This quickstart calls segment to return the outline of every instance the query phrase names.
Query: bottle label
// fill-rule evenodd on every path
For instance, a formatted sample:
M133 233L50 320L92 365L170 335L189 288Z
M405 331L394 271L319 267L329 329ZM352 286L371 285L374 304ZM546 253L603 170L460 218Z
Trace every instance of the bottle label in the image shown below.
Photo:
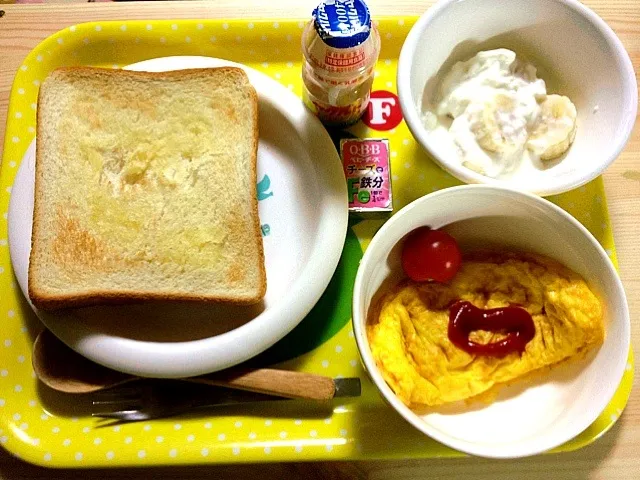
M346 126L357 122L361 117L366 108L369 101L369 93L349 104L337 106L326 103L311 97L306 89L303 89L303 99L308 108L321 120L323 124L331 126Z
M364 49L359 49L346 52L341 52L335 49L326 48L324 62L328 66L336 67L338 70L342 67L354 67L362 65L366 57L365 54Z

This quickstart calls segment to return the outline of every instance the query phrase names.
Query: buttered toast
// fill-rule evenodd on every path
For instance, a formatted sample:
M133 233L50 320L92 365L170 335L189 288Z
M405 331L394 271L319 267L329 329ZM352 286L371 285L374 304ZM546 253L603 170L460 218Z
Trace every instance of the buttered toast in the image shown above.
M29 274L29 297L36 307L46 310L108 303L150 300L206 301L246 304L258 302L266 292L266 276L256 194L256 169L258 138L257 94L242 69L229 67L154 73L82 67L57 69L42 84L38 100L35 200Z

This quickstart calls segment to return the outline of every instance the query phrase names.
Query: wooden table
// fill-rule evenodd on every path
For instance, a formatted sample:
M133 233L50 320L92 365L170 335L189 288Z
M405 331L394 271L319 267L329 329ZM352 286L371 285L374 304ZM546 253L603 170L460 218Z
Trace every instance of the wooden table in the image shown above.
M0 479L37 478L93 479L116 478L258 478L262 480L307 478L324 479L359 478L460 478L467 476L477 479L523 478L534 479L601 478L640 479L640 395L637 388L632 394L626 410L614 428L595 444L574 453L541 456L528 459L498 462L479 459L430 460L380 462L346 462L302 464L279 464L134 470L49 470L24 464L0 449ZM0 5L4 14L0 19L0 139L3 139L10 88L17 69L28 52L39 42L56 31L73 24L95 20L183 18L280 17L308 17L317 0L285 0L266 2L259 0L217 0L209 2L87 3L79 4ZM605 182L623 282L626 288L632 317L632 341L637 355L640 349L640 251L637 244L640 231L640 126L636 125L633 136L625 151L605 174ZM630 54L636 71L640 65L640 0L585 0L587 4L606 20L617 33ZM413 15L422 13L434 0L367 0L374 15Z

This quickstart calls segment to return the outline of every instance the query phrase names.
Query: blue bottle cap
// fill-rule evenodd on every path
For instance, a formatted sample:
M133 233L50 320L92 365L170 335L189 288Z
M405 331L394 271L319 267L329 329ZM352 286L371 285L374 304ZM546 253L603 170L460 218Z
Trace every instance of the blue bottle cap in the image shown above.
M336 48L350 48L361 44L369 37L371 28L371 20L368 8L363 0L324 0L313 10L313 16L315 29L320 37L328 46Z

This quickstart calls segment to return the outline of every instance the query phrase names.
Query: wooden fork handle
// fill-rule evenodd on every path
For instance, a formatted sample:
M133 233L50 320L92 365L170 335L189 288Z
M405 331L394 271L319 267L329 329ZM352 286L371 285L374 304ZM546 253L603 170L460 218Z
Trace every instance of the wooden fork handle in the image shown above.
M333 399L335 392L335 385L332 378L314 374L293 371L263 368L265 369L239 370L228 370L191 378L189 380L194 382L243 390L291 398L317 400L324 400Z

